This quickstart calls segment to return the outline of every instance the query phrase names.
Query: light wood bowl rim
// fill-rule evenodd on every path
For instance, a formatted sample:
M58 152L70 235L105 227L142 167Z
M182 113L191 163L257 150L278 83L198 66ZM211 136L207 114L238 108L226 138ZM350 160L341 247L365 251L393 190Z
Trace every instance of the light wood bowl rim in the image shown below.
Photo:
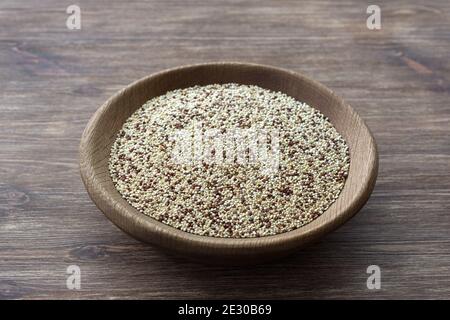
M232 256L239 253L243 258L247 254L267 253L297 248L318 238L337 228L358 212L368 199L374 186L378 170L378 154L375 141L369 129L364 122L348 104L325 86L299 73L271 66L250 63L232 62L213 62L207 63L181 66L155 73L137 80L116 93L99 108L92 117L82 135L80 146L80 170L82 179L92 200L107 217L120 228L138 239L188 254L197 253L201 255L220 254ZM352 200L348 201L340 211L328 217L330 208L318 218L306 225L292 231L276 235L254 238L219 238L196 235L179 230L156 220L137 211L122 198L119 193L107 192L103 186L105 182L98 179L98 174L104 167L98 167L92 155L96 147L91 135L96 128L100 119L113 108L124 92L154 80L189 68L208 67L219 68L223 66L255 68L269 72L283 73L287 76L297 77L319 91L326 94L337 103L345 112L355 114L360 125L369 138L366 142L370 151L367 155L367 179L361 182L354 192Z

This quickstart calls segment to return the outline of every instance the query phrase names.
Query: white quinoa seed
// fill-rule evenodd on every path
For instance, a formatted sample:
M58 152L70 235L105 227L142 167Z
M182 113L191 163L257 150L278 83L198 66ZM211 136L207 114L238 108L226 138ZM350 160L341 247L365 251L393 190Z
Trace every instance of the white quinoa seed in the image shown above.
M326 117L317 110L282 93L270 91L259 87L229 83L199 86L171 91L148 101L125 122L112 147L109 164L110 175L115 186L125 200L140 212L175 228L195 234L216 237L248 238L272 235L290 231L303 226L320 216L338 197L344 185L349 170L350 162L348 146ZM202 123L203 128L215 128L223 130L238 128L248 128L255 125L261 128L278 130L280 134L279 145L279 169L272 175L262 174L259 164L208 164L204 163L174 164L171 160L171 147L170 134L181 128L192 128L195 123Z

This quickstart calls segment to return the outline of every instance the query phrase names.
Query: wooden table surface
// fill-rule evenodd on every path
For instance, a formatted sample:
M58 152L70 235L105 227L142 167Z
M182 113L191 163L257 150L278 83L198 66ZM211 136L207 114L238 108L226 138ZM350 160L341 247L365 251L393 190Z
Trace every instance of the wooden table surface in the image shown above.
M68 30L66 8L71 3L54 0L28 1L2 0L0 7L0 298L273 298L450 298L450 1L375 1L381 8L382 30L367 30L367 1L232 1L180 0L158 1L80 1L82 30ZM347 100L365 120L377 140L380 156L380 172L373 195L363 210L344 226L317 243L285 259L257 267L233 268L203 266L168 254L130 238L106 219L90 200L80 179L78 164L78 146L83 129L94 112L108 97L128 83L159 70L180 65L220 60L230 60L269 64L302 72L325 84ZM81 290L68 290L66 286L66 268L77 264L81 270ZM381 269L381 290L369 290L366 286L368 265L378 265Z

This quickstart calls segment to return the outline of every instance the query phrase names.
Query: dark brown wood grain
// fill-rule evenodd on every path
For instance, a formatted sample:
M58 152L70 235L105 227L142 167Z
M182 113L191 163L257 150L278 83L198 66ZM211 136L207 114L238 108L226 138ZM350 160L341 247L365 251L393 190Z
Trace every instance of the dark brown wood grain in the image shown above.
M65 27L66 5L54 0L34 2L5 0L0 6L0 298L378 298L450 298L450 59L450 5L448 1L377 1L382 11L382 30L369 31L365 26L367 2L362 1L235 1L78 1L82 11L82 30L72 32ZM97 108L113 93L134 80L159 70L180 65L220 60L243 61L273 65L303 73L327 85L353 106L366 122L377 140L380 159L379 175L373 195L362 211L351 221L316 244L278 262L249 268L208 267L173 256L135 240L120 231L102 215L89 198L80 179L78 167L78 146L84 126ZM380 265L382 272L382 289L371 291L366 288L366 267L373 264ZM73 263L81 267L81 291L66 289L66 268Z

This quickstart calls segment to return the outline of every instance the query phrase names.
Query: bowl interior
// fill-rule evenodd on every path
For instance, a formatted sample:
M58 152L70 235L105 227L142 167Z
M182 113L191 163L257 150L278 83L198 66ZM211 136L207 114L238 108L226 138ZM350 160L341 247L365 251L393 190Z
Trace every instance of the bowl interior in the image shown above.
M299 74L271 67L257 65L233 63L217 63L183 67L161 72L137 81L120 91L107 101L96 113L90 121L83 135L80 147L80 164L82 177L92 199L107 216L111 220L123 230L137 238L190 255L205 256L219 254L223 257L246 257L287 252L309 242L334 229L351 217L362 207L368 198L375 182L377 170L377 153L374 140L365 124L350 106L324 86ZM161 223L140 213L129 205L116 190L109 175L108 164L110 149L118 132L128 117L148 100L171 90L198 85L230 82L255 85L268 89L285 93L319 110L328 117L337 130L345 139L349 147L351 160L349 175L340 196L321 216L305 226L289 232L273 236L243 239L215 238L189 234Z

